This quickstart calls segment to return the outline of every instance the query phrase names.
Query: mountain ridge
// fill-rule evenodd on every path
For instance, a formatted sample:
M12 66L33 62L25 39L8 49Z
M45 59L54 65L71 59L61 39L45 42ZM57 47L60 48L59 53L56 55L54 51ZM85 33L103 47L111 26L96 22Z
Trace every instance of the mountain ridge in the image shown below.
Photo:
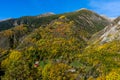
M23 16L24 17L16 18L16 19L7 20L7 21L0 22L0 32L2 30L10 29L11 28L16 26L19 26L20 24L29 24L30 25L33 24L33 26L38 26L39 27L40 25L42 25L42 24L44 25L45 24L49 23L51 20L56 19L62 15L69 15L72 14L73 16L74 14L78 14L79 13L79 11L78 12L70 12L70 13L65 13L65 14L50 15L51 18L49 18L49 16L44 16L45 18L40 17L40 18L37 18L37 16ZM83 11L88 11L88 14L90 12L94 14L92 11L89 10L80 10L80 12L83 12ZM48 21L44 22L42 20L44 20L44 19L46 20L47 19L48 19ZM36 25L36 24L39 24L39 25ZM40 22L38 23L38 22ZM42 23L40 24L40 23ZM42 14L41 14L42 15ZM44 15L44 14L43 15ZM46 19L45 19L46 18Z
M109 20L105 19L97 14L91 11L87 10L83 10L85 9L81 10L77 12L67 13L59 15L53 15L39 18L33 17L22 17L18 19L14 20L9 21L11 22L12 21L13 23L13 24L11 23L11 24L17 26L22 25L26 25L29 27L25 27L26 28L28 29L29 33L30 33L35 29L39 28L40 26L43 27L44 27L50 24L54 24L54 20L56 20L59 18L57 17L63 16L63 19L65 16L68 20L73 21L75 26L76 26L76 30L78 33L79 34L80 32L80 35L79 35L82 40L83 38L86 42L91 36L91 35L100 30L110 23ZM16 34L16 36L20 36L15 32L18 31L20 30L17 30L16 31L13 29L17 27L14 27L10 29L10 31L15 33L13 34ZM2 42L0 45L0 46L4 45L2 44L4 42L2 41L0 42ZM21 30L23 28L24 30L24 28L24 26L21 26ZM19 41L19 39L13 39L14 41L17 40ZM4 40L6 38L4 37L3 37ZM8 35L7 40L9 37ZM59 19L58 22L59 24ZM60 23L62 22L61 20ZM22 34L21 31L20 33ZM7 41L9 42L8 39ZM5 46L8 47L10 46ZM6 43L5 41L4 43ZM7 44L9 44L8 42ZM3 32L4 34L4 31ZM2 40L2 37L1 39ZM16 45L16 42L15 43Z

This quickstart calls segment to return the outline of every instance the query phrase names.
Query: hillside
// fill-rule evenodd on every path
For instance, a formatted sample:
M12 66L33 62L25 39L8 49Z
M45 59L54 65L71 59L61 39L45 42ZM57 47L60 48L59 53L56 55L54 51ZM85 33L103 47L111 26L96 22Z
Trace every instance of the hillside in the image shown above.
M94 40L94 43L101 43L102 44L116 40L119 40L120 38L120 30L119 32L120 24L120 17L116 18L113 22L110 22L112 23L107 26L102 30L93 35L90 41L88 42L93 42Z
M107 26L102 30L93 35L93 36L89 41L89 45L84 49L83 54L78 54L80 55L79 59L83 61L79 63L83 63L86 62L87 66L85 67L93 67L94 69L91 68L90 73L88 73L88 75L92 75L92 79L94 79L93 77L97 74L99 74L98 80L100 79L105 80L119 80L120 78L120 68L119 70L120 66L119 62L120 60L120 40L119 33L120 35L119 29L120 25L119 23L120 19L118 16L118 18L114 20L111 24ZM88 76L87 77L88 79Z
M119 40L120 38L120 29L119 31L120 27L120 17L119 17L109 26L107 27L109 28L105 28L105 33L100 37L101 41L101 43L109 42L115 40Z
M0 64L1 79L4 80L11 80L15 79L20 80L72 80L119 80L120 72L119 68L120 66L119 61L120 57L119 53L120 49L119 43L120 43L119 39L113 38L117 34L119 34L119 31L114 31L116 32L114 35L111 29L117 26L118 29L119 25L119 18L118 18L113 22L112 23L108 20L91 11L83 9L75 12L57 15L53 15L45 17L36 18L35 16L33 17L24 17L17 19L16 20L20 22L25 20L27 22L18 25L14 27L10 27L10 29L0 31L0 60L1 66ZM111 34L113 34L108 41L103 43L102 40L105 37L101 37L108 32ZM106 26L108 27L109 26L106 31ZM114 25L112 26L109 25Z
M0 40L1 44L0 42L0 47L3 48L12 48L8 45L11 45L11 43L8 38L12 38L13 42L12 43L13 47L15 45L13 44L18 45L19 41L21 41L21 38L23 39L24 36L31 33L32 32L36 29L40 27L45 27L49 24L53 24L51 23L55 21L54 20L58 19L59 17L63 15L64 16L69 20L74 22L74 27L75 25L77 34L81 34L79 36L83 41L87 41L92 35L98 31L99 31L104 28L104 27L110 23L108 20L91 11L87 10L80 10L80 11L69 13L62 14L58 15L53 15L45 17L40 17L40 18L33 16L35 17L22 17L17 19L7 20L9 21L4 21L0 23L1 28L5 28L10 30L4 31L3 30L0 34L0 35L4 35L1 33L7 34L12 31L13 33L11 37L11 35L7 36L0 36L1 39ZM23 32L18 33L17 31L18 31L20 25L21 27L21 24L24 28L24 24L25 25L29 26L25 28L27 28L27 32L26 33L22 33ZM21 33L25 35L19 35L22 37L16 37ZM15 24L16 26L16 28L14 28ZM17 30L16 30L14 29L18 29ZM4 42L4 46L3 44ZM17 27L18 25L18 28ZM12 29L9 29L10 28Z

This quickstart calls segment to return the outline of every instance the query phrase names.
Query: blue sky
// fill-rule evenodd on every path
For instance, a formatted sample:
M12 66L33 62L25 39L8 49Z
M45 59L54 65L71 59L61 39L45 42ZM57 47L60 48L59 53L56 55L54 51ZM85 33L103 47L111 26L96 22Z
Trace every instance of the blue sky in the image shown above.
M105 15L111 17L115 17L120 16L120 0L0 0L0 21L1 19L12 18L16 18L22 16L29 15L33 16L31 15L37 15L48 12L53 12L57 14L68 12L71 12L77 10L81 8L86 8L94 11L102 15Z

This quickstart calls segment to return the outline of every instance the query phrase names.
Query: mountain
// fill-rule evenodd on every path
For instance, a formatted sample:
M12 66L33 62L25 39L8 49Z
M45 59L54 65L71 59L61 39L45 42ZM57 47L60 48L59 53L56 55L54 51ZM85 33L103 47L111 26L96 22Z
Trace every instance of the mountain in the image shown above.
M81 39L81 40L86 42L87 41L88 41L93 34L102 29L107 25L110 23L109 20L106 19L91 11L82 9L82 10L76 12L68 13L57 15L53 15L45 17L41 17L37 18L36 16L34 17L23 17L16 19L14 19L6 21L0 23L1 26L5 28L7 26L9 30L3 31L0 33L1 36L0 37L1 38L0 41L1 42L0 45L1 48L9 48L11 44L13 45L19 43L19 40L20 42L22 37L23 40L23 37L27 35L26 33L23 35L22 36L19 34L24 34L22 33L23 31L18 33L18 31L19 31L17 27L13 27L11 28L10 24L11 25L12 25L16 26L15 25L19 27L20 24L20 26L22 25L26 25L29 27L24 27L27 28L27 33L29 34L41 26L41 27L45 27L50 24L53 25L54 23L58 18L59 17L63 15L64 16L70 21L73 21L74 23L76 35L79 35L79 39ZM6 36L2 36L3 34L7 34L9 32L13 32L12 37L10 34ZM12 43L11 43L9 39L12 39L13 40ZM17 37L17 36L21 36L21 37ZM20 29L24 29L22 28L20 28ZM9 29L10 27L11 29Z
M31 25L29 26L36 27L40 27L38 26L43 25L49 23L51 20L56 19L57 16L54 16L52 17L53 14L49 13L51 14L47 13L49 14L45 13L47 14L42 14L38 16L24 16L19 18L7 20L0 22L0 31L9 29L14 27L17 26L24 24ZM50 16L50 17L49 18L49 16Z
M1 22L0 25L5 27L6 28L1 28L0 37L0 72L0 76L2 80L14 80L12 79L23 80L58 80L113 80L115 77L115 80L119 80L119 75L120 69L119 71L120 63L119 65L120 56L119 58L120 54L119 55L120 48L119 44L120 42L118 37L113 39L113 37L120 33L117 27L119 27L119 18L118 18L112 22L109 20L99 15L92 11L86 9L82 9L75 12L60 14L53 15L40 17L36 16L28 16ZM108 38L108 41L106 42L103 41L106 36L102 36L106 34L113 34L112 37ZM114 34L112 33L115 32Z
M111 24L107 26L102 30L95 34L94 35L91 39L90 41L98 42L102 44L110 42L115 40L119 40L120 38L120 33L119 29L120 25L120 17L119 17L112 22L111 23Z
M53 20L56 19L62 15L64 15L68 17L69 19L74 20L75 20L75 21L79 26L83 19L85 19L92 20L95 25L94 19L95 21L96 19L96 23L99 19L102 23L103 21L103 25L109 22L105 19L106 18L101 17L97 14L91 11L82 9L83 10L76 11L78 12L64 13L66 14L53 15L53 13L48 13L40 15L45 17L39 17L38 19L38 16L25 16L17 19L13 19L1 22L0 23L0 31L9 29L16 26L23 24L26 24L34 27L38 27L42 25L45 25L49 23ZM88 20L87 24L91 26L93 25L91 21L90 23ZM52 16L46 16L44 15L49 15L48 14ZM81 24L81 26L85 26L83 25ZM97 26L100 24L96 24ZM83 17L78 17L81 16ZM100 26L102 27L101 24ZM97 18L98 17L100 18ZM81 22L80 21L81 19Z

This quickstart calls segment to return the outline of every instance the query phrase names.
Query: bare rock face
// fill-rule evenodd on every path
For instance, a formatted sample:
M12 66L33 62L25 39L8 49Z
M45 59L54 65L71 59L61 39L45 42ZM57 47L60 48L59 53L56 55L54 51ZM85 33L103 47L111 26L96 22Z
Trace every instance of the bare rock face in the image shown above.
M100 39L100 43L104 43L109 42L115 40L120 40L120 17L119 17L115 20L114 21L114 22L108 26L102 31L105 32L101 35Z

